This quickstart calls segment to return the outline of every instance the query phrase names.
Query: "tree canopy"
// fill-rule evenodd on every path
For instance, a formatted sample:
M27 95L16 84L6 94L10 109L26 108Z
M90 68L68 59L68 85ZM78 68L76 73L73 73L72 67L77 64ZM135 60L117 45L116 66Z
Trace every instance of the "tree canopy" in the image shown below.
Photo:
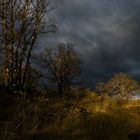
M77 79L76 79L80 72L80 65L81 61L78 52L74 49L73 44L67 43L68 44L60 43L54 50L50 49L45 49L45 50L42 56L43 64L45 66L46 70L47 71L46 76L49 82L50 83L55 85L58 87L60 95L63 92L69 92L70 90L71 85L73 85L76 81L77 83Z

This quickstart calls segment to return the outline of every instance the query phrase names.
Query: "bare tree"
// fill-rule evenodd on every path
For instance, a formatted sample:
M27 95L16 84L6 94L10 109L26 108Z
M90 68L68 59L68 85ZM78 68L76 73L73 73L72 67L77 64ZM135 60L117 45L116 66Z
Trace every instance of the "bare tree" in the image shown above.
M39 33L43 33L52 32L56 30L56 26L55 21L50 19L49 13L53 8L51 7L50 0L3 0L0 4L0 27L1 33L0 38L1 44L1 48L3 48L3 77L4 83L8 86L12 87L14 86L23 88L25 85L28 70L30 62L30 59ZM24 71L23 70L23 66L25 66Z
M45 50L42 56L43 63L47 70L46 76L49 82L50 83L56 85L58 88L59 94L62 95L63 93L67 93L70 92L71 88L71 84L72 85L77 81L76 79L80 72L80 60L79 55L75 49L74 48L72 44L64 44L62 43L57 46L56 50L46 49Z

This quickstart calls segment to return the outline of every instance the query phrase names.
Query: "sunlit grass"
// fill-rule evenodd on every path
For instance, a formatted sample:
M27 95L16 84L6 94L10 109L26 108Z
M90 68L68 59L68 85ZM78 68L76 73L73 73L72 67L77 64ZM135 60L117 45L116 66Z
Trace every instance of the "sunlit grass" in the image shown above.
M140 133L140 100L127 101L123 101L118 99L113 100L107 96L104 97L98 96L92 93L88 93L82 100L74 99L52 99L54 98L49 99L44 96L35 97L30 99L23 96L18 100L17 104L13 110L12 114L8 120L1 121L0 132L0 139L5 140L14 140L18 139L23 140L27 139L28 140L33 140L35 139L40 140L44 140L48 139L53 140L71 139L78 140L76 139L83 140L103 140L128 140L128 135L131 135L133 133Z

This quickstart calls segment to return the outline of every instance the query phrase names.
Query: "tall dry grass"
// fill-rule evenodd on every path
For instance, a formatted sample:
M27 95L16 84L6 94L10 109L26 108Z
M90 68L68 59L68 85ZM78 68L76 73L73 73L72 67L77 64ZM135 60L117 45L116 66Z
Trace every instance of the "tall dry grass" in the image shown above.
M125 102L119 99L111 99L107 96L103 97L98 96L93 93L88 93L80 99L74 97L70 99L63 98L59 99L55 98L48 98L44 95L40 96L36 96L32 98L27 96L25 93L16 99L16 103L12 107L11 105L10 115L7 119L1 120L0 124L0 140L50 140L94 140L129 140L128 136L132 134L138 134L140 131L140 101L129 101Z

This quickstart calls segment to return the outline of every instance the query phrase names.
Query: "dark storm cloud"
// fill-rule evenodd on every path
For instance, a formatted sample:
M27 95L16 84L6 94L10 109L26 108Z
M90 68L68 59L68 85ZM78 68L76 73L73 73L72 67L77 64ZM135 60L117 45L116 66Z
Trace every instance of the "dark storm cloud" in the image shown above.
M66 42L73 42L81 54L82 58L84 62L83 67L83 77L84 81L91 85L98 81L102 81L109 78L113 73L121 72L125 72L130 74L140 81L140 17L139 19L140 13L140 1L138 0L77 0L62 0L64 1L59 0L57 3L57 8L55 12L59 28L56 34L51 37L47 40L50 44L54 44L61 41Z

